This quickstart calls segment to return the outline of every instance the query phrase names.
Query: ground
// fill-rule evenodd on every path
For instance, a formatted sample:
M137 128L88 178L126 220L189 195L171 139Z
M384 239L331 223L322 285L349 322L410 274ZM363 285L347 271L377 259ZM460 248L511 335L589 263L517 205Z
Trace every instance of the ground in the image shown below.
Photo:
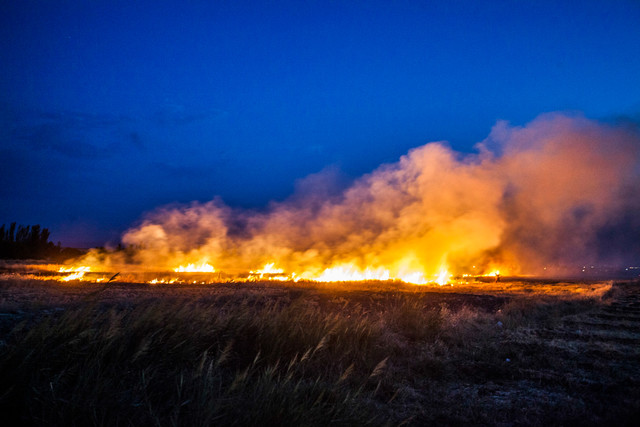
M175 285L63 283L9 278L0 282L0 407L6 419L22 425L321 425L332 424L415 425L434 424L537 425L635 425L640 416L640 283L533 281L514 280L504 283L473 283L442 287L424 287L382 282L327 284L232 283L211 285Z

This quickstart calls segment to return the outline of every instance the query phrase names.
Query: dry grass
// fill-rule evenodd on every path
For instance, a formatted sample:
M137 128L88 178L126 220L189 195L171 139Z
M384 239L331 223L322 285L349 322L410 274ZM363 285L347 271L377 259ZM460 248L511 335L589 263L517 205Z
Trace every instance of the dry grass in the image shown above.
M639 285L541 284L542 293L507 285L507 292L416 288L387 288L377 283L346 289L327 285L311 287L253 284L197 287L122 285L104 287L35 282L0 282L0 408L6 421L22 425L212 425L443 424L601 425L631 423L640 413L640 317L634 309ZM573 285L585 291L566 292Z

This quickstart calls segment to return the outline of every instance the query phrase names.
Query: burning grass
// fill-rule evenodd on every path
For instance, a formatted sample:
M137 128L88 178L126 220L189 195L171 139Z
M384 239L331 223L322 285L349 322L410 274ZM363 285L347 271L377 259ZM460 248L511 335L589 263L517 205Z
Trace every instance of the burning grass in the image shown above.
M2 281L1 288L0 405L4 418L16 424L49 425L239 425L416 424L607 424L631 421L640 411L639 323L637 285L590 284L516 283L504 293L496 289L411 287L377 282L344 285L320 284L309 286L264 283L205 286L124 284L102 285L35 281ZM617 309L623 309L622 319L616 320Z

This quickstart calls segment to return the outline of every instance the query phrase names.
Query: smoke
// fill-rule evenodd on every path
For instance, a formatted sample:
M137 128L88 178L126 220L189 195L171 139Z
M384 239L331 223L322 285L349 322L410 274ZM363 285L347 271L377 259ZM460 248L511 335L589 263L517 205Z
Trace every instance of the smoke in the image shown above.
M232 272L254 269L271 262L288 272L305 272L314 276L329 267L349 264L362 268L386 268L395 276L417 271L434 275L443 264L458 274L466 271L480 273L496 266L514 273L539 273L546 267L603 262L626 262L639 259L640 213L640 137L634 129L600 123L577 116L545 114L523 127L514 127L504 122L497 122L486 140L478 144L474 153L457 153L444 142L430 143L412 150L393 164L386 164L341 189L334 171L315 174L300 182L294 195L259 212L234 209L217 200L205 203L162 207L144 217L140 223L123 234L122 242L135 249L126 259L114 255L107 263L127 262L152 270L166 270L188 262L207 261L218 270Z

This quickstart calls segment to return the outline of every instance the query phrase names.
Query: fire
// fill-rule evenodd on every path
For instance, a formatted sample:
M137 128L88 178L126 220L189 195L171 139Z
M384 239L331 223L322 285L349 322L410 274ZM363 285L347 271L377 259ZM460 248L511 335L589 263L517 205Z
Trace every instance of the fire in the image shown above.
M322 282L360 281L369 280L389 280L390 276L389 271L382 268L375 269L371 268L366 268L364 271L352 265L344 264L335 267L327 268L319 275L316 277L312 277L311 280Z
M186 272L191 273L195 272L206 273L211 273L215 272L214 267L207 263L203 261L198 264L193 263L185 266L183 265L173 269L175 270L173 271L182 273Z
M290 281L297 281L295 277L295 273L290 276L283 274L284 270L280 268L276 268L274 262L265 264L262 269L254 270L250 271L250 275L246 279L250 281L261 280Z
M440 284L438 285L442 286L448 283L452 275L451 275L445 267L441 267L440 271L435 281L435 283Z
M421 285L435 283L442 285L447 284L452 276L444 266L438 274L433 274L433 279L427 279L424 273L420 271L412 271L393 274L391 270L383 267L370 267L362 268L353 263L343 263L330 267L326 267L318 272L308 271L287 273L284 269L277 266L275 262L269 262L259 269L249 271L248 275L227 276L229 280L243 282L268 281L286 281L297 282L301 281L320 282L346 282L369 281L400 281L405 283ZM152 284L171 284L212 283L221 281L220 277L204 282L200 282L175 277L177 278L155 278L147 283ZM198 265L191 264L174 269L175 272L214 272L213 267L205 263Z
M122 236L122 243L131 251L90 252L82 263L104 271L134 271L184 273L218 273L215 280L289 280L332 281L395 280L418 284L452 284L454 277L479 278L490 273L499 281L501 275L539 274L548 264L571 265L578 259L598 260L602 251L598 246L605 235L615 234L613 241L626 242L638 224L626 219L640 207L635 196L639 187L640 139L635 131L578 117L550 113L518 128L499 121L487 139L477 145L477 152L459 153L441 141L414 148L394 162L384 165L344 185L329 171L317 173L299 181L295 195L257 211L226 206L220 199L161 207L151 212ZM618 245L605 258L624 259L630 256L627 245Z
M375 266L360 267L356 261L340 263L328 267L290 272L277 265L276 261L268 262L258 269L250 270L248 274L233 274L222 272L217 276L212 276L208 279L189 277L183 277L175 274L162 276L146 281L150 284L202 284L228 281L247 282L263 281L294 282L304 281L315 282L397 281L409 284L420 285L436 284L441 286L453 283L453 275L444 261L436 273L431 273L415 267L420 267L412 257L404 257L401 262L396 263L395 267ZM61 281L86 280L85 275L93 270L91 266L82 265L80 266L63 266L56 269L60 273L71 273L57 279ZM213 273L218 271L206 261L195 263L184 264L172 269L174 273ZM501 271L496 269L482 276L494 276L499 277ZM104 282L108 278L103 277L92 280L97 283ZM462 277L480 277L463 273Z
M85 273L90 271L92 269L88 266L82 266L78 267L60 267L57 272L64 273L76 273L81 272Z
M157 278L147 282L150 284L172 284L177 282L179 280L177 279L157 279Z
M395 275L390 270L383 267L374 268L370 267L363 269L359 268L353 264L342 264L334 267L327 268L319 275L313 276L306 273L301 276L307 279L319 282L334 282L357 281L401 281L405 283L420 285L431 283L436 283L440 285L447 284L452 276L445 267L441 268L440 272L436 275L434 280L427 280L423 272L419 271L406 272Z
M83 277L85 273L81 271L81 272L74 273L69 275L62 278L61 277L61 281L81 280Z
M60 267L57 272L64 273L73 273L58 279L65 282L75 280L80 280L84 278L85 273L89 272L91 268L88 266L82 266L78 267Z
M268 263L261 269L254 271L249 272L253 274L258 274L262 277L266 274L280 274L284 273L284 270L279 268L275 268L275 263L271 262L273 263Z
M400 275L399 279L404 282L407 283L419 285L423 285L429 283L429 281L425 278L423 273L421 272L411 272L413 273L409 273L402 275Z
M511 275L512 273L508 266L502 266L498 267L494 265L490 268L489 268L487 273L481 275L484 277L492 277L497 279L505 275Z

